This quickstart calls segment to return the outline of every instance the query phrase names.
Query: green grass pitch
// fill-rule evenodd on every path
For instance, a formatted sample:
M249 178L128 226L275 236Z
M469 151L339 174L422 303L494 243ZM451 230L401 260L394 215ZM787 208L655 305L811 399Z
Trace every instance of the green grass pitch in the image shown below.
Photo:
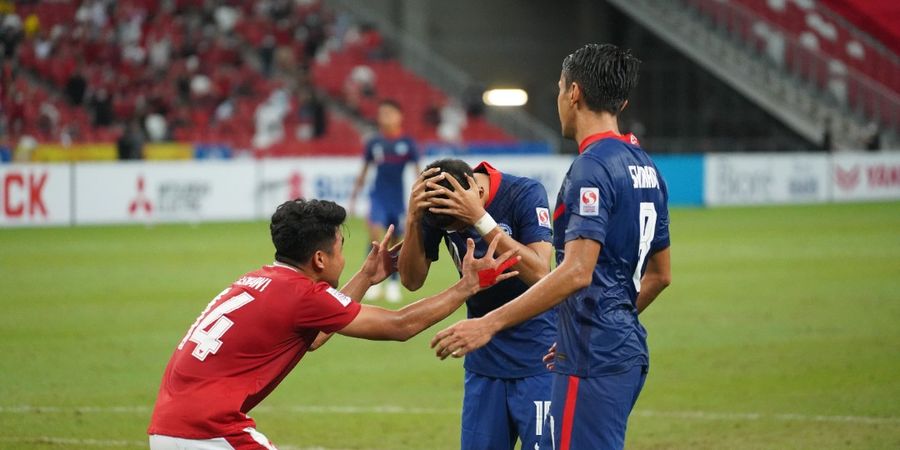
M651 372L630 422L627 442L629 449L900 448L900 203L673 210L672 225L674 283L641 318L650 332ZM272 260L272 251L266 223L0 230L0 449L98 448L146 448L145 431L161 374L172 350L209 300L238 276ZM283 449L457 449L462 383L461 361L437 361L426 343L439 330L464 316L461 311L407 343L369 342L340 337L306 357L278 389L253 414L261 431ZM361 221L352 221L347 227L347 272L357 268L367 239ZM445 253L422 292L405 294L408 301L450 285L456 276Z

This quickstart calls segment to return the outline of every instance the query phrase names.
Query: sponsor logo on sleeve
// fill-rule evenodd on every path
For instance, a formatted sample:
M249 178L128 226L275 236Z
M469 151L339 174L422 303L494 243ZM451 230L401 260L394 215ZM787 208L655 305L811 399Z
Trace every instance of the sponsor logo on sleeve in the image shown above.
M593 187L582 187L580 190L579 215L584 216L595 216L599 215L599 188Z
M329 287L326 291L345 307L347 307L353 300L348 296L331 287Z
M548 208L538 207L536 210L539 226L547 228L551 228L551 223L550 216Z

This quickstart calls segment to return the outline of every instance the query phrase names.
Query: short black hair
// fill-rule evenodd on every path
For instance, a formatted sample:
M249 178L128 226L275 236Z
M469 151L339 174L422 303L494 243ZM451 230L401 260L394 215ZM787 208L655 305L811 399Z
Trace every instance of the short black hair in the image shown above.
M388 106L393 108L400 112L404 111L403 110L400 104L397 100L390 98L386 98L381 100L380 99L379 106Z
M446 173L454 177L464 189L468 189L470 186L466 175L470 176L474 176L473 169L464 161L457 159L442 159L433 162L425 167L426 171L433 168L439 168L442 173ZM423 220L428 225L443 230L449 228L457 219L451 215L434 213L426 210L423 216ZM453 186L448 179L444 179L436 183L453 192Z
M300 198L287 201L278 206L271 219L270 227L271 237L276 250L274 258L278 261L294 265L301 265L307 263L316 251L321 250L330 253L335 241L338 228L343 224L346 218L346 212L344 208L331 201L313 199L307 200Z
M596 112L604 111L614 115L619 114L632 89L637 85L639 69L641 61L632 55L630 49L622 49L611 44L587 44L566 57L562 64L562 77L567 89L573 81L578 84L583 94L587 108Z

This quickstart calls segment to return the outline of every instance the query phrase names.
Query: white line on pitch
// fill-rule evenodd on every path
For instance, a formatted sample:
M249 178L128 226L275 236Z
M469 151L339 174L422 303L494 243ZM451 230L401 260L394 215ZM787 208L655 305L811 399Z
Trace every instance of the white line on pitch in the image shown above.
M146 448L149 441L124 440L86 439L43 436L42 436L36 437L0 437L0 443L37 444L84 447L84 446L101 447L123 447L128 448L135 447ZM278 445L278 450L341 450L339 449L331 449L324 447L301 447L286 445Z
M759 421L763 420L877 424L900 424L900 417L887 417L844 415L817 415L786 413L751 413L692 411L663 411L638 409L632 415L639 417L667 417L671 418L716 421ZM450 408L441 409L431 408L406 407L393 405L369 406L336 406L314 405L297 405L295 406L260 406L252 411L257 412L289 412L313 414L407 414L430 415L450 415L459 414L459 410ZM100 413L123 414L148 414L152 409L148 406L110 406L106 407L94 406L49 406L16 405L12 406L0 406L0 413L28 414L35 413Z

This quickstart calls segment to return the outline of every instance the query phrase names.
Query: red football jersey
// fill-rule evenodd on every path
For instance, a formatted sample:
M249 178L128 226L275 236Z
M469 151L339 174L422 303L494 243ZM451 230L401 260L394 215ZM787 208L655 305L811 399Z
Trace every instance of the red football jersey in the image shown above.
M335 332L345 327L358 315L361 305L323 282L315 283L295 269L277 263L245 275L212 300L179 344L168 364L163 377L148 433L195 439L205 439L232 435L256 424L246 414L270 393L302 358L320 331Z

